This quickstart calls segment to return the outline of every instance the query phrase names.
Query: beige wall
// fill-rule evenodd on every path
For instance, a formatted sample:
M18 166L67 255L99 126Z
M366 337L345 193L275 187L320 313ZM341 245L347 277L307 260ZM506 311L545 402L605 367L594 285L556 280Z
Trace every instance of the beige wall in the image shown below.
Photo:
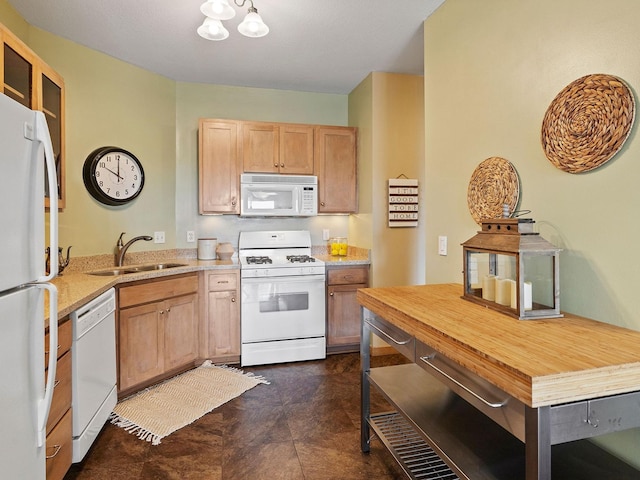
M419 179L420 188L424 191L424 143L423 78L419 76L373 72L349 95L349 124L359 127L359 166L358 175L360 212L350 218L349 234L356 244L372 249L371 286L383 286L424 283L425 278L424 265L425 205L422 200L418 227L388 228L388 180L402 176Z
M640 63L638 59L640 3L635 0L540 0L536 1L488 0L447 0L425 23L425 134L427 230L426 259L428 283L461 282L462 253L459 244L472 236L478 228L467 210L466 191L473 170L484 159L498 155L512 161L521 179L521 209L529 209L542 236L561 248L561 309L640 330L639 260L633 254L640 231L637 219L640 194L637 184L640 176L640 140L635 126L623 150L605 166L589 173L572 175L556 169L544 156L540 142L541 121L552 99L570 82L589 73L606 73L622 77L635 93L640 83ZM607 437L605 445L638 465L640 456L640 431L633 431ZM449 256L437 256L437 235L449 236Z

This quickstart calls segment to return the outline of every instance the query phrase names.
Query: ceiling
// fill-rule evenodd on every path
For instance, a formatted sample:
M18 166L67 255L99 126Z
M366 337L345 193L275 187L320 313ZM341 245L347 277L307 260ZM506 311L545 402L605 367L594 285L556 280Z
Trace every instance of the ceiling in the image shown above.
M229 2L237 12L235 18L223 22L231 35L224 41L208 41L197 35L196 30L205 18L199 8L203 0L120 0L98 1L76 0L7 0L28 23L59 36L177 81L341 94L347 94L372 71L413 74L423 74L423 22L445 0L254 0L254 5L271 31L267 36L260 38L246 38L237 31L237 26L245 16L251 0L242 8Z

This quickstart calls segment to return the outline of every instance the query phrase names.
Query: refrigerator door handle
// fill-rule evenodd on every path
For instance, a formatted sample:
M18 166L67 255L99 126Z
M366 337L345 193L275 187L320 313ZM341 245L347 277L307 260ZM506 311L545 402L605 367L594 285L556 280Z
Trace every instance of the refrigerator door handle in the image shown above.
M56 374L58 339L58 304L57 289L53 284L47 283L35 283L29 285L49 292L49 343L48 348L49 354L47 375L45 389L43 398L38 401L37 411L37 446L40 447L44 446L46 441L46 426L53 395ZM33 362L32 369L33 379L42 374L42 365L37 362ZM38 344L35 348L42 348Z
M39 142L43 145L45 156L45 160L47 167L47 177L49 196L49 210L50 214L49 223L49 245L50 251L54 257L58 251L58 192L56 172L55 158L47 124L45 116L42 112L36 111L35 124L35 140ZM50 264L50 270L49 274L38 278L38 282L48 282L58 275L58 262L53 260Z

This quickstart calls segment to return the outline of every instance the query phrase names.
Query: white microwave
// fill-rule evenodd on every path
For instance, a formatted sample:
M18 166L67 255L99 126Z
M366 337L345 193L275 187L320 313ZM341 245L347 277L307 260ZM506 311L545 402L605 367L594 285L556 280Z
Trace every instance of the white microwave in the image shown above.
M242 174L240 185L241 209L241 216L282 216L301 217L317 215L318 192L317 177L308 175L249 174Z

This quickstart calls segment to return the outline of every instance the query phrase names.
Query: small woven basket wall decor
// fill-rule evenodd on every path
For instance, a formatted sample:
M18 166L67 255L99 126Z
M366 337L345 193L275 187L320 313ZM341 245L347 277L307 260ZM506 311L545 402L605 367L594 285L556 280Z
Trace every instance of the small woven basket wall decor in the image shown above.
M517 172L513 165L506 159L499 157L490 157L479 164L472 174L467 193L468 208L476 223L480 224L484 220L502 217L504 204L509 205L509 212L514 212L518 204L520 192L520 184Z
M623 146L632 128L635 114L635 104L633 94L624 81L612 75L594 74L582 77L569 84L557 95L548 108L543 121L541 134L542 146L546 156L553 165L562 170L571 173L581 173L595 169L610 160Z

